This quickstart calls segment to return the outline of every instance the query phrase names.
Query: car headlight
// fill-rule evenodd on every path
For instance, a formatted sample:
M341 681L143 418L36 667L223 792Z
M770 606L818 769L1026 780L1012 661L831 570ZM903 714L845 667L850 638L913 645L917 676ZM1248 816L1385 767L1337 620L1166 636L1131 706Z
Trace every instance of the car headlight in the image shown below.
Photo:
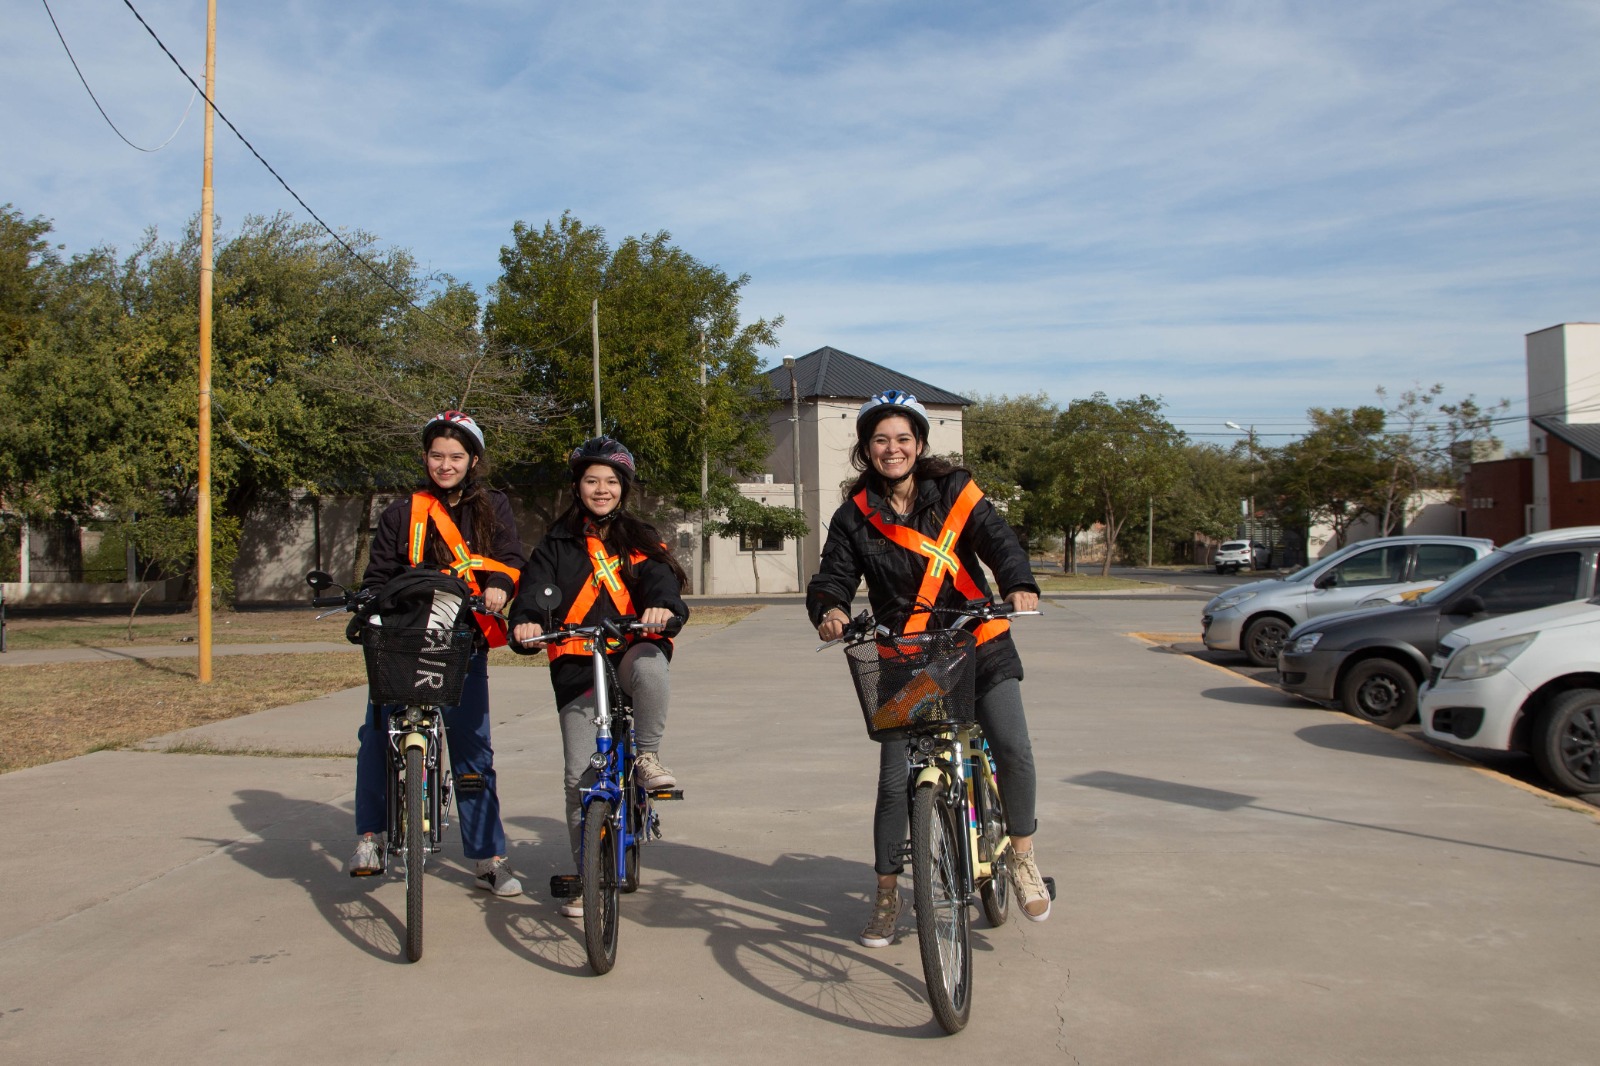
M1292 654L1305 654L1311 652L1322 638L1323 633L1319 631L1305 634L1296 638L1287 650Z
M1242 592L1225 594L1213 601L1213 611L1220 611L1232 609L1247 601L1255 596L1256 592Z
M1535 641L1537 636L1536 632L1486 642L1467 644L1450 657L1442 674L1442 678L1457 680L1474 680L1491 676L1503 670Z

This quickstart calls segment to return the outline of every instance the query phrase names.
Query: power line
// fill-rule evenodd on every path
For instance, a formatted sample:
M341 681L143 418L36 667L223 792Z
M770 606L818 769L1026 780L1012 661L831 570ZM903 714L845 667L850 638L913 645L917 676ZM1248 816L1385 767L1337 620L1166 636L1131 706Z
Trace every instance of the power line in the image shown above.
M155 153L167 147L182 129L192 108L193 101L199 93L198 87L193 93L177 126L165 141L154 148L146 148L133 142L121 131L109 116L93 91L67 43L47 0L41 0L54 29L80 81L99 112L108 125L124 143L138 151L148 153Z

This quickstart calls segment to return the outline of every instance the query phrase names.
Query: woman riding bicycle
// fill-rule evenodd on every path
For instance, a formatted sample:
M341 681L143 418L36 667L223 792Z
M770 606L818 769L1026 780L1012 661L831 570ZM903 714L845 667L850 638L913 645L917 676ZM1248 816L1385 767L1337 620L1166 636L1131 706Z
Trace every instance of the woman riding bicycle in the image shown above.
M361 588L376 589L412 568L448 571L466 581L488 609L499 612L513 595L525 560L507 496L482 484L486 472L484 436L472 418L458 411L444 411L426 422L421 435L426 484L410 497L393 503L381 514ZM486 649L505 644L504 628L497 620L481 618L460 704L447 710L444 720L466 858L475 861L476 885L502 897L521 894L520 883L507 866L491 744ZM369 702L366 721L360 730L355 809L358 846L348 868L354 877L383 872L385 855L376 835L384 831L387 818L387 724L381 708Z
M546 584L558 588L562 602L551 613L554 623L589 623L630 614L662 630L629 638L612 654L622 688L631 698L638 754L633 770L639 786L649 789L673 788L677 779L658 759L670 701L669 663L672 652L671 636L690 613L680 594L687 581L686 573L664 546L655 528L630 512L626 506L635 476L635 458L620 442L603 435L581 444L568 457L574 498L533 551L511 614L513 641L527 641L543 634L545 613L533 604L532 593ZM595 746L591 653L581 641L548 646L565 759L564 789L569 838L575 861L579 858L582 809L580 786ZM563 900L562 914L582 917L581 898Z
M1039 591L1028 560L1015 535L977 487L969 471L927 454L929 422L926 410L911 394L893 390L874 395L859 410L852 464L860 473L832 518L818 573L807 584L807 610L822 640L838 639L849 619L849 606L863 577L876 621L899 633L922 631L931 617L911 607L959 608L969 600L991 598L979 561L991 568L1006 600L1019 610L1036 609ZM1020 691L1023 667L1003 619L986 623L977 630L976 716L995 758L1013 852L1007 868L1025 916L1035 922L1048 918L1051 901L1033 853L1036 785L1034 763ZM904 869L898 853L907 836L907 764L903 741L882 744L874 827L876 891L872 917L858 938L865 947L885 947L892 942L900 907L897 877Z

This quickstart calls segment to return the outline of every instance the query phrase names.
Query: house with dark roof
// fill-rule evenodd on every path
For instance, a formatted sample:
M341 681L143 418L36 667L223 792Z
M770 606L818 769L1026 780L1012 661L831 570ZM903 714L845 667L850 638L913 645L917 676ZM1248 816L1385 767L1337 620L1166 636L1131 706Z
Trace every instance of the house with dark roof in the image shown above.
M826 345L800 357L786 357L766 375L784 403L770 418L771 447L765 475L739 487L746 496L771 505L801 509L811 532L797 544L787 540L755 545L711 540L705 584L706 592L726 594L752 592L758 578L761 592L799 591L814 572L833 512L842 501L842 489L857 476L849 461L858 410L869 396L891 388L910 393L930 412L930 449L937 454L960 453L963 448L962 419L970 399L902 372ZM700 559L695 559L695 584L700 587Z

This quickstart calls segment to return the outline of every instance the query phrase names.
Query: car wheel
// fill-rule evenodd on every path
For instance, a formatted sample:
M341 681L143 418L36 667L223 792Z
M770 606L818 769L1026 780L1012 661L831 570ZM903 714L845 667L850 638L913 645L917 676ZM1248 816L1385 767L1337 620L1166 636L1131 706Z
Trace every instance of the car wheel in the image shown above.
M1254 619L1243 632L1241 647L1253 665L1264 667L1276 666L1278 654L1291 628L1288 622L1274 615Z
M1366 660L1357 664L1347 673L1340 686L1340 699L1346 712L1365 721L1393 729L1411 720L1417 714L1417 681L1406 667L1392 660L1379 658Z
M1555 787L1568 792L1583 793L1600 791L1600 690L1582 688L1561 693L1546 706L1537 719L1533 733L1533 757L1540 771Z
M1223 575L1225 572L1225 567L1219 563L1215 568L1216 573L1219 575Z

